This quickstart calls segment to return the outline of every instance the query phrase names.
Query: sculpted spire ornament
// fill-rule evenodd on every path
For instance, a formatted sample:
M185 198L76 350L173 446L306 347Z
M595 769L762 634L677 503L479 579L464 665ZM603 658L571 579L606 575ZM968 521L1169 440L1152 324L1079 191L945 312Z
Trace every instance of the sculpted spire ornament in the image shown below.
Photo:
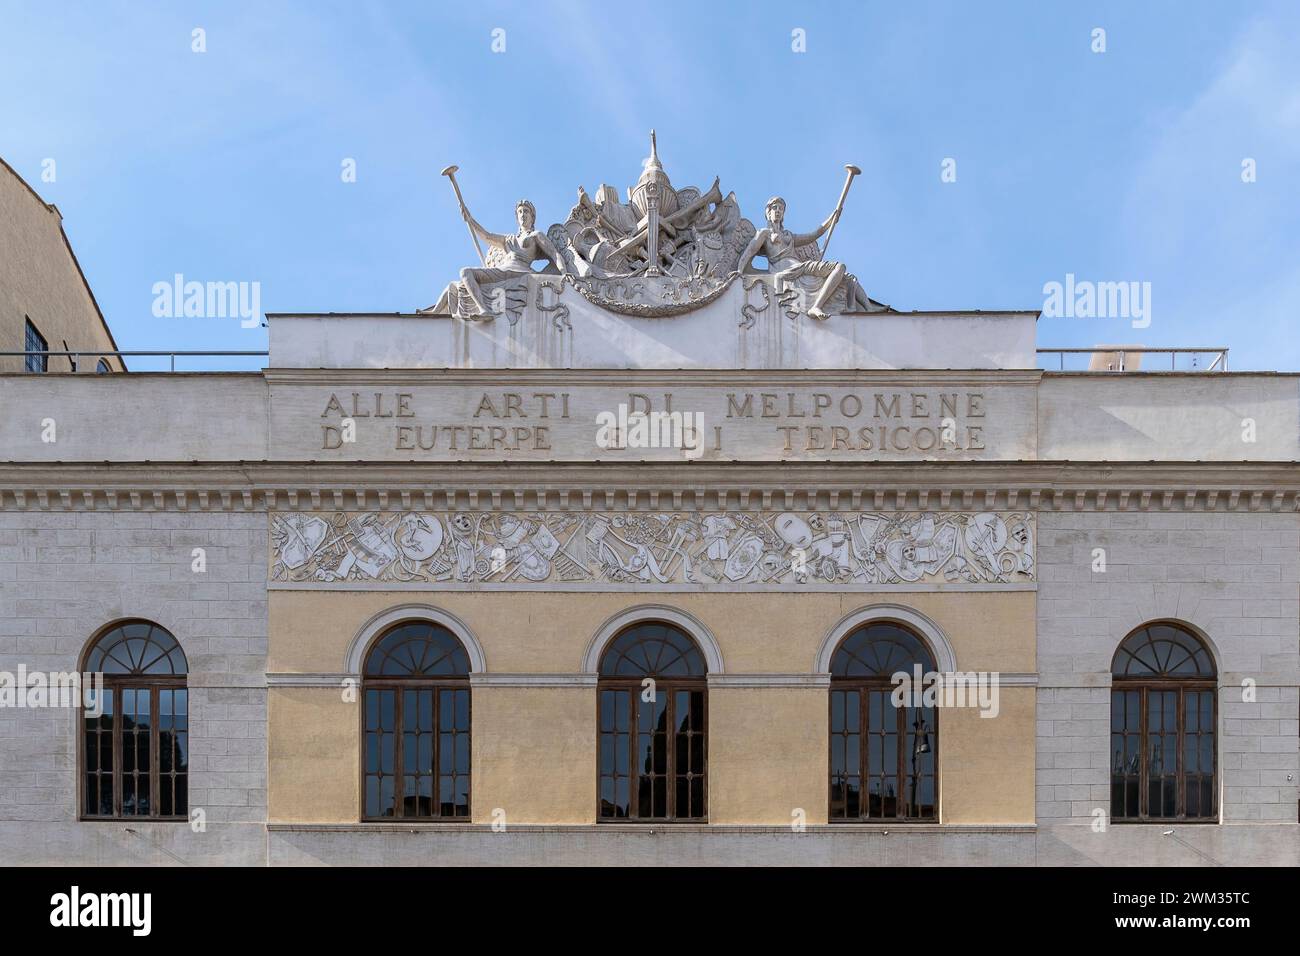
M787 316L826 319L830 314L880 311L888 308L869 299L842 263L826 261L815 240L832 232L842 213L849 185L859 170L853 166L834 212L814 231L801 235L784 228L785 202L778 197L767 203L767 227L760 231L742 215L734 193L723 196L717 177L705 193L695 187L675 188L658 155L656 133L650 132L650 149L637 182L626 189L626 203L612 186L603 183L592 198L582 186L565 222L552 225L544 234L535 230L533 205L524 200L517 206L518 230L513 236L489 233L467 211L454 177L455 167L446 169L472 236L489 246L483 267L462 269L460 282L450 285L433 311L465 318L488 318L505 311L514 323L530 298L534 261L547 261L546 274L560 273L560 283L550 280L557 299L568 284L590 303L604 311L643 317L671 316L700 309L716 301L736 283L736 312L740 328L751 328L758 312L748 301L749 290L760 283L764 302L775 296ZM753 269L754 258L767 257L768 271ZM742 273L754 277L737 285Z

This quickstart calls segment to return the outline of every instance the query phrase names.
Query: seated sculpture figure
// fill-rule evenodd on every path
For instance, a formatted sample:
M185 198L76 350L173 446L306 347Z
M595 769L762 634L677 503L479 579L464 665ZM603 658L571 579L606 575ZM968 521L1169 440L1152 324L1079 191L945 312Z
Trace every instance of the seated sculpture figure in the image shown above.
M504 281L522 274L533 273L532 264L539 260L549 261L562 275L566 270L565 260L546 235L535 229L536 217L535 206L524 198L516 204L517 232L511 235L490 233L471 215L465 205L461 205L462 215L473 233L487 244L488 248L484 266L461 269L460 276L463 287L476 308L478 315L489 317L494 314L484 299L481 284Z
M767 202L765 209L768 226L759 230L741 255L738 269L743 273L756 271L751 268L753 259L760 255L766 257L774 280L775 291L778 295L797 279L808 275L824 280L812 304L807 310L808 316L815 319L827 319L825 307L844 277L845 268L842 263L823 260L815 241L832 228L842 212L838 207L815 231L804 234L794 233L784 228L785 200L776 195Z

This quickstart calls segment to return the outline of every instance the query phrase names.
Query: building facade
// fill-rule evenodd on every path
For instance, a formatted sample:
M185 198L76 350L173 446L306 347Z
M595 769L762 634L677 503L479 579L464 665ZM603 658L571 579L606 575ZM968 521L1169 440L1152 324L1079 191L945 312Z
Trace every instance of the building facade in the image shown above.
M126 369L116 345L62 227L62 216L56 206L47 203L7 164L0 159L0 343L0 353L73 352L82 355L0 355L0 373L23 372L112 372Z
M733 195L674 188L653 153L624 204L605 186L543 235L521 202L515 235L491 233L466 216L490 251L428 311L397 315L271 315L269 366L260 374L0 375L4 465L0 477L0 672L103 674L88 707L0 707L0 859L15 863L430 864L1299 864L1300 695L1300 376L1271 373L1040 371L1033 313L910 313L883 306L769 204L766 229L742 218Z

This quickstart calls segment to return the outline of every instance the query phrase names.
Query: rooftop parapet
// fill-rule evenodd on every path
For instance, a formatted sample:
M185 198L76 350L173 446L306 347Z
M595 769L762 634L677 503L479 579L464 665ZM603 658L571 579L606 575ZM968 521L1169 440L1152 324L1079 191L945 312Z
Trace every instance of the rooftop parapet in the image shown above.
M556 277L535 274L517 280L529 288L516 315L480 321L433 313L393 314L269 314L270 366L280 368L385 368L792 369L1035 369L1035 312L836 312L821 320L788 316L770 291L771 279L761 276L728 284L710 303L670 318L618 314L590 301Z

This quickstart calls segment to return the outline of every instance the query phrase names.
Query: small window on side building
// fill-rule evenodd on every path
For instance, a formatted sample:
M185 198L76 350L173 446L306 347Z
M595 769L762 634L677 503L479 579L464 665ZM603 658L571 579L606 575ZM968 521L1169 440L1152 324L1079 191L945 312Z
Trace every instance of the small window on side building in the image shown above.
M28 317L25 326L24 352L28 353L25 357L25 370L29 372L44 373L48 371L48 355L31 353L46 353L49 345Z

